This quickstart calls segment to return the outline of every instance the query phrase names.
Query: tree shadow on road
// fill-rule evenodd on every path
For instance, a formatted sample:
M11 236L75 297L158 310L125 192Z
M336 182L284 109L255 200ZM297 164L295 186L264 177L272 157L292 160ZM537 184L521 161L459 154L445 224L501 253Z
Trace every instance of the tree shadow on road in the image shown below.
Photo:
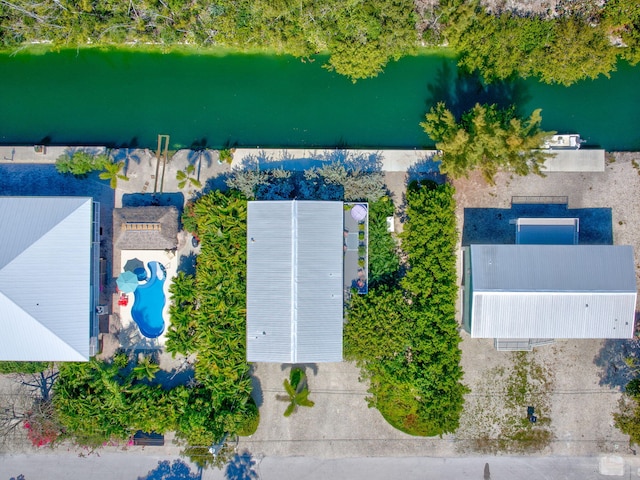
M244 452L236 454L227 465L225 471L225 478L229 480L258 480L259 476L256 470L256 461L252 454L246 450Z
M139 476L137 480L201 480L202 476L202 471L192 472L191 467L182 460L174 460L172 464L168 460L158 461L158 466L154 469L150 471L144 476Z

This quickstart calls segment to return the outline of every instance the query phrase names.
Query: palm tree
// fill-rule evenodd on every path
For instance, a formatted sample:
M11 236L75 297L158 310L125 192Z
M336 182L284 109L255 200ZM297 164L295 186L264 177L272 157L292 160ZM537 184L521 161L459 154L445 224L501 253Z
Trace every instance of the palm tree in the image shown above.
M99 178L105 180L109 180L111 188L115 189L117 186L118 180L128 181L130 179L125 175L120 173L125 164L124 160L119 162L109 162L105 163L103 172L99 174Z
M138 380L142 380L145 379L150 381L154 379L156 374L160 369L159 365L153 362L150 357L144 356L137 364L133 369L132 372L133 377Z
M178 181L178 188L182 189L188 184L189 184L196 188L201 188L202 186L201 182L195 177L191 176L195 171L195 167L193 164L189 164L185 170L179 170L177 173L176 178Z
M308 399L309 392L306 375L302 369L298 368L294 368L291 370L289 380L285 379L283 385L286 391L287 395L278 395L276 399L290 402L284 413L284 417L288 417L297 410L297 406L313 407L315 403Z

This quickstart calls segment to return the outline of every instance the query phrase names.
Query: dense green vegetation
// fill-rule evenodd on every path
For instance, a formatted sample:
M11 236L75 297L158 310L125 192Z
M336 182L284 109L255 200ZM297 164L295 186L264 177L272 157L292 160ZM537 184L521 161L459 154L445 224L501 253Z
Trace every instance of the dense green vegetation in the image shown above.
M0 45L12 46L35 41L67 46L136 43L151 43L167 46L182 44L194 46L222 46L273 51L307 58L319 52L329 52L330 58L326 67L355 80L375 76L389 61L414 52L417 44L416 21L413 2L409 0L332 0L321 2L310 0L291 1L287 0L170 0L158 2L145 0L124 2L117 0L60 0L35 3L27 0L0 3Z
M201 394L188 405L193 409L189 424L178 435L192 445L208 445L220 439L224 433L235 434L246 431L248 422L255 424L256 411L250 396L251 384L246 356L245 333L246 220L247 202L236 190L226 193L214 191L188 205L183 217L184 228L198 236L201 243L201 252L198 256L195 275L180 273L171 286L172 302L170 307L171 325L167 333L167 351L188 355L196 352L195 379L201 387Z
M624 394L619 402L619 411L613 414L615 426L623 433L630 436L630 443L640 445L640 364L638 360L638 356L637 343L634 341L630 342L633 346L629 356L624 358L624 367L617 366L618 369L624 371L626 368L632 378L626 385L624 389ZM623 348L628 347L628 345L623 345Z
M488 13L478 0L443 0L431 6L420 5L419 15L413 0L331 0L320 2L309 0L206 0L129 1L107 0L48 0L40 2L29 0L0 1L0 45L14 47L28 43L43 43L55 46L157 45L163 48L180 46L195 47L226 47L284 53L313 61L314 54L327 52L331 55L325 67L354 80L376 76L389 61L416 52L419 42L432 46L448 42L461 56L461 65L471 70L478 70L488 79L503 79L512 76L538 76L545 82L566 84L608 73L614 69L618 56L634 62L640 60L640 15L637 0L610 0L601 8L585 2L563 2L551 13L537 15L508 10Z
M443 0L441 4L446 25L445 36L451 45L461 56L459 64L470 71L479 71L487 80L506 79L515 76L524 77L535 76L547 83L557 83L568 85L580 80L609 74L615 67L619 56L633 62L638 61L640 15L637 0L618 0L606 3L605 7L584 9L582 4L571 6L559 16L549 17L520 15L511 11L503 11L497 14L488 13L478 0ZM610 36L619 36L623 44L616 46L611 42Z
M132 360L122 353L116 355L112 362L102 362L94 359L85 363L61 363L59 367L60 373L54 388L53 400L58 420L64 427L67 433L81 445L98 446L110 441L126 441L138 430L161 433L179 429L179 423L184 422L180 417L188 414L182 412L192 393L185 387L177 387L167 391L158 385L150 383L154 378L158 368L150 359L146 358L141 362L129 364Z
M175 431L179 440L185 444L184 452L199 464L207 464L214 460L208 452L208 447L220 439L233 428L239 433L251 435L257 427L258 412L254 402L245 399L245 406L225 411L226 402L220 402L210 386L198 381L165 389L155 378L160 367L149 357L138 359L118 352L111 361L104 362L94 359L84 363L62 363L54 389L53 403L55 408L48 421L60 425L61 438L70 438L82 446L98 447L108 442L127 443L137 431L163 433Z
M82 178L86 177L89 173L100 170L99 179L108 180L111 188L116 189L119 180L126 181L130 179L121 172L125 165L125 161L115 162L106 154L93 154L82 150L78 150L73 152L64 154L57 158L55 165L58 172L64 174L70 174Z
M77 151L66 153L57 158L55 164L57 172L64 174L70 174L79 177L83 177L94 171L98 171L103 170L106 164L110 161L108 156L104 154L95 155L85 151L77 150Z
M19 373L28 374L41 372L50 367L50 363L46 362L24 362L4 361L0 361L0 374Z
M399 260L396 242L387 230L386 218L390 216L394 215L394 203L389 197L385 196L374 202L369 202L369 229L368 254L369 266L368 277L370 285L375 285L379 283L385 283L392 280L397 273L399 266Z
M528 119L520 119L515 114L515 108L501 109L496 105L483 105L477 104L470 111L464 112L459 122L441 101L427 113L425 122L420 123L425 131L436 143L436 148L440 151L437 158L441 161L440 172L454 178L467 175L471 171L478 169L489 183L493 183L493 178L499 170L508 170L520 175L526 175L531 172L542 175L542 164L549 155L540 149L545 139L556 132L544 132L539 128L542 121L540 110L535 110Z
M603 17L603 24L605 29L613 35L619 36L621 41L624 46L621 55L624 59L634 64L640 61L640 3L636 0L608 0L604 6Z
M458 426L466 387L461 383L460 350L458 346L460 339L455 318L455 305L457 294L455 260L456 233L453 188L447 185L412 183L407 193L407 219L402 236L402 248L407 258L406 273L401 279L391 267L385 283L380 283L369 291L368 295L357 295L352 297L345 329L345 357L355 361L362 369L362 375L371 382L369 404L379 410L389 423L408 434L430 436L454 432Z
M626 394L619 400L619 411L613 414L615 426L623 433L630 436L630 443L640 445L640 396L637 391L630 392L627 390Z

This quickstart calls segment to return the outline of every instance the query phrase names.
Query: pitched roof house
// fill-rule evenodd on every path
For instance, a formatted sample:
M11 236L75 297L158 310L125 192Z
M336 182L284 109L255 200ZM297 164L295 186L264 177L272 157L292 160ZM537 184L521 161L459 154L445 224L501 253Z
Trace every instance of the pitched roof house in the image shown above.
M343 300L343 203L319 201L254 201L248 203L247 258L247 361L294 363L337 362L342 360Z
M519 339L602 338L633 338L637 291L633 247L604 245L471 245L466 253L466 263L471 267L464 289L469 298L466 306L465 327L473 338Z
M92 320L95 314L94 293L92 277L95 265L92 250L95 232L93 220L94 206L92 198L70 197L0 197L0 218L2 245L0 254L0 361L88 361L91 353L90 341L97 333L92 331Z

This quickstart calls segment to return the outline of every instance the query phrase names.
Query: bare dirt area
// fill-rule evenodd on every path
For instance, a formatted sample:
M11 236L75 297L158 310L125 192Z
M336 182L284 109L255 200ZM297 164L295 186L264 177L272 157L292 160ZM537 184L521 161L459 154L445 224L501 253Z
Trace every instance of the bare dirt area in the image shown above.
M481 452L502 453L524 452L560 455L589 455L607 452L630 453L628 438L615 428L612 415L618 408L622 388L630 377L624 358L637 353L637 341L589 340L559 340L553 345L537 348L528 353L497 352L491 339L472 339L462 331L464 381L472 391L467 397L460 430L456 434L457 449L461 453ZM636 226L640 224L640 207L634 199L640 185L640 153L620 153L609 156L604 173L550 173L545 177L532 176L520 177L502 173L497 176L495 185L489 185L477 174L455 181L458 224L462 235L465 218L465 209L510 209L513 196L547 196L568 197L568 209L610 209L610 237L614 244L634 246L636 265L640 265L640 234ZM535 425L527 421L527 406L535 407L538 421Z

